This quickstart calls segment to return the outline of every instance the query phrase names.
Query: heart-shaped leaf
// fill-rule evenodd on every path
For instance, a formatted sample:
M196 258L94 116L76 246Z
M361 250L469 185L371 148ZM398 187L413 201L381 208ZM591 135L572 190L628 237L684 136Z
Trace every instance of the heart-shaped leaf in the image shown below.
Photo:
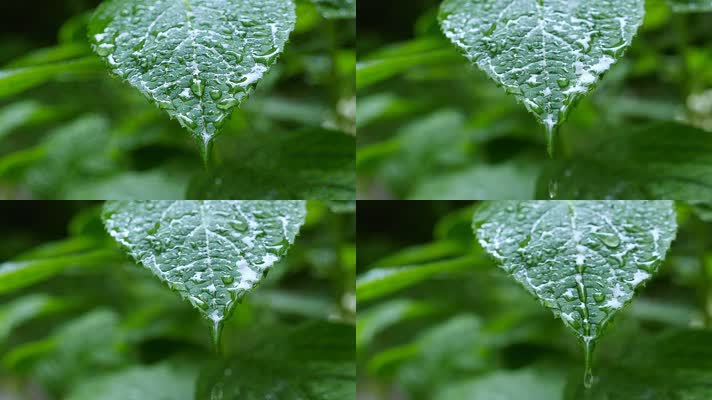
M474 215L473 228L482 247L500 263L501 267L563 321L585 345L588 358L595 342L615 313L631 300L637 288L655 274L677 232L673 201L497 201L485 203Z
M444 0L440 12L441 27L446 36L464 52L465 56L525 105L548 130L550 145L554 129L566 116L576 101L591 91L602 76L630 44L644 17L644 0L590 0L586 1L550 0Z
M306 214L304 201L112 201L105 204L103 218L106 229L113 238L127 249L133 258L187 300L212 322L214 339L218 338L223 321L229 316L235 304L241 300L245 294L256 287L268 269L286 253L298 233Z
M295 6L292 0L109 0L98 8L89 25L89 37L95 52L100 55L115 74L128 82L192 133L201 142L204 157L212 141L233 109L244 100L281 53L296 22Z

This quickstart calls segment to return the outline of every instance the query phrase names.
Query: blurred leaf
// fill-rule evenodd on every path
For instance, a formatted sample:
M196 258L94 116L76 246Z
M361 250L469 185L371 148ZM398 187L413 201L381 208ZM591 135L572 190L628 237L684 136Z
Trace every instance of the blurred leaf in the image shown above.
M354 359L354 338L353 327L326 323L310 323L294 330L285 335L278 332L268 332L260 347L231 356L226 361L219 361L204 371L200 377L195 400L214 399L234 400L241 399L264 399L271 398L289 400L347 400L356 398L356 367Z
M59 299L53 298L45 294L31 294L13 300L1 306L0 307L0 350L5 342L13 330L28 321L43 315L54 313L67 307L68 303Z
M0 70L0 99L14 95L43 84L55 78L66 77L79 78L98 73L101 69L101 63L93 57L87 57L70 61L54 63L45 65Z
M450 260L427 263L419 265L371 269L357 278L356 289L357 297L359 301L366 301L387 295L424 281L438 275L470 270L478 263L479 257L467 256Z
M83 253L36 260L11 261L5 262L0 264L0 294L26 287L47 279L71 269L80 268L92 268L105 266L107 262L117 259L117 253L112 250L100 249Z
M565 382L559 370L530 367L516 371L497 371L481 377L465 381L451 383L433 398L437 400L478 399L519 400L525 398L529 400L562 400Z
M343 18L356 18L356 0L312 0L321 14L326 18L332 19Z
M460 59L457 53L447 48L445 42L441 40L425 39L411 42L407 42L391 46L387 49L378 53L371 54L357 64L356 73L356 89L362 89L398 75L417 67L436 64L446 64Z
M506 199L530 199L534 198L537 177L539 176L539 168L536 164L519 162L512 162L498 165L477 165L465 170L426 178L420 184L416 186L410 198L414 200L465 200L478 199L483 200Z
M674 12L705 12L712 11L712 0L666 0Z
M120 352L117 344L122 341L118 328L118 315L111 310L97 309L65 324L55 329L50 336L42 341L27 343L12 350L3 361L9 369L31 370L35 376L55 393L62 393L84 378L120 365L126 360Z
M198 176L191 184L188 190L188 198L227 199L280 199L347 200L355 198L355 185L354 156L355 142L354 138L340 133L321 130L304 130L296 132L245 137L240 143L238 154L231 155L232 161L213 172Z
M357 350L362 350L368 347L377 335L381 332L386 330L392 326L407 320L429 316L441 310L437 305L429 303L404 299L397 299L376 305L365 310L360 311L358 317L356 341Z
M184 198L189 179L187 175L181 176L173 171L166 169L157 169L148 171L122 173L100 180L94 180L87 182L77 182L68 188L64 198L71 200L101 200L105 199L124 200L157 200L180 199Z
M542 198L548 195L549 182L557 182L558 198L583 199L595 198L610 199L659 199L672 198L680 200L693 200L712 196L712 135L699 129L674 123L660 123L641 129L622 128L621 134L609 138L595 150L584 150L572 160L560 163L542 176L538 183L538 196Z
M198 372L193 368L182 366L176 366L169 363L162 363L154 366L136 366L121 371L108 374L82 382L65 398L69 400L93 400L97 399L110 400L145 399L160 400L192 400Z
M616 364L599 369L599 375L593 388L587 390L575 379L570 380L567 390L567 399L620 400L669 399L706 400L712 396L712 348L708 344L712 342L712 333L703 331L670 331L652 340L638 341L627 357L618 360Z

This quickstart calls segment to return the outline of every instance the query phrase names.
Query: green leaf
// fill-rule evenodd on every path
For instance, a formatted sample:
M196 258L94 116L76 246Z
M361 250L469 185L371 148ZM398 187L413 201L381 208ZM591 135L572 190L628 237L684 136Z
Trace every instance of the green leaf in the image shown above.
M113 250L99 249L78 254L35 260L25 260L11 261L0 263L0 294L23 288L50 278L67 270L73 268L85 268L102 267L109 261L117 259L117 253Z
M565 382L560 371L531 367L516 371L500 371L466 381L450 383L446 388L438 393L434 398L438 400L493 398L500 400L519 400L525 398L531 400L562 400Z
M164 400L192 400L197 374L190 368L172 365L167 362L153 366L137 366L118 372L99 377L80 384L74 389L66 399L71 400L92 400L96 399L109 400L143 399Z
M230 400L255 399L308 400L347 400L356 398L356 368L354 350L354 330L352 326L321 322L305 325L290 332L286 335L267 331L264 343L256 348L244 351L206 369L199 377L195 400L215 399Z
M558 197L569 199L665 199L692 200L712 197L712 134L703 130L676 123L657 123L641 129L621 128L622 133L606 139L593 150L587 148L571 160L556 164L540 178L537 187L538 198L548 198L548 182L558 182Z
M304 201L112 201L105 204L103 218L107 230L114 239L126 248L133 258L150 270L153 274L195 307L212 322L213 338L217 343L223 323L230 315L234 306L250 291L256 287L272 265L285 255L304 222L306 212Z
M87 57L74 60L41 65L0 70L0 98L8 97L25 91L59 77L73 77L75 78L93 74L100 70L101 66L99 62L92 57Z
M511 1L489 0L445 0L442 5L440 15L442 29L446 36L464 52L465 56L516 97L547 128L550 144L554 129L564 120L576 101L594 89L597 82L630 44L638 28L643 22L644 0L594 0L573 3L567 0L515 0Z
M471 270L477 263L480 258L472 256L466 256L449 260L426 263L419 265L404 266L372 269L357 278L356 287L357 297L359 301L364 301L384 296L414 285L441 274Z
M636 290L656 273L677 231L673 201L499 201L485 203L474 215L473 228L482 247L497 260L503 269L563 321L564 325L573 331L585 347L588 368L593 346L617 311L630 302Z
M676 330L663 333L652 339L636 337L635 346L630 347L629 353L615 359L615 364L602 369L595 385L592 389L587 389L575 380L569 382L566 399L615 400L678 399L693 400L706 400L712 398L712 349L709 345L712 341L712 334L708 331Z
M684 13L691 12L707 12L712 11L712 0L666 0L667 2L674 12Z
M30 320L45 314L49 314L66 308L69 304L61 300L56 299L44 294L31 294L11 301L5 304L0 307L0 349L2 348L13 329Z
M201 143L203 155L207 156L209 147L233 109L245 100L255 86L274 63L282 51L295 24L295 6L292 0L267 0L258 2L246 0L158 0L148 3L142 0L111 0L101 4L92 18L89 28L89 37L95 52L101 56L110 69L178 121Z
M312 0L321 14L326 18L330 19L349 18L356 18L356 0Z
M23 372L26 370L54 394L62 393L87 377L94 375L99 371L117 367L125 363L129 357L125 353L125 339L119 325L119 314L107 309L97 309L86 313L75 319L67 322L54 329L49 336L42 340L23 344L12 349L3 361L6 368ZM56 398L64 398L56 394Z
M188 199L301 199L324 200L348 200L355 199L356 177L354 163L355 141L353 137L332 131L309 129L295 132L253 135L241 142L239 147L231 157L237 160L214 171L205 173L195 178L188 190Z
M511 162L498 165L477 165L465 170L431 177L424 179L422 183L416 186L410 198L414 200L461 200L478 199L482 200L495 199L530 199L534 198L536 183L539 172L538 166L533 163L524 163Z
M64 198L68 200L101 200L105 199L126 200L130 199L137 200L150 199L154 200L167 199L180 199L184 197L189 177L183 177L173 173L168 169L155 169L146 171L121 173L104 179L95 179L75 183L67 188Z
M391 301L385 302L368 309L359 311L357 324L356 345L357 349L362 350L369 346L378 334L399 323L408 320L425 317L435 314L443 308L431 303L402 299L396 299Z

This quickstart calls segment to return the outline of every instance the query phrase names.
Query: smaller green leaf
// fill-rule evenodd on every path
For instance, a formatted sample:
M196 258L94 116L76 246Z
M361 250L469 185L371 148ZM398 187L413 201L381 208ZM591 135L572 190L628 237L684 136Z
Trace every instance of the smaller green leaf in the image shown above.
M331 19L356 18L356 0L312 0L321 14L326 18Z
M199 377L195 400L215 399L230 400L255 399L306 400L347 400L356 398L356 367L354 349L354 330L351 326L319 322L307 324L290 332L286 335L275 332L267 332L263 342L259 347L247 350L207 368Z
M98 399L107 400L145 399L160 400L192 400L197 375L193 368L173 365L169 363L164 363L153 366L138 366L95 378L81 383L67 396L65 400L94 400Z
M701 12L707 12L712 11L712 0L666 0L674 12L682 13Z
M223 322L230 316L234 307L249 292L259 285L267 271L287 252L304 222L306 212L304 201L112 201L105 204L103 218L106 229L113 238L124 247L135 260L151 271L154 275L196 308L211 324L214 343L218 345Z

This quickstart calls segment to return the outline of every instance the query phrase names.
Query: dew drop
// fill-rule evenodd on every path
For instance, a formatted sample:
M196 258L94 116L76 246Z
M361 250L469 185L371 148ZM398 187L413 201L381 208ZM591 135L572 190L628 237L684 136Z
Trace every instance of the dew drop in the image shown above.
M193 79L193 83L191 86L191 91L197 96L201 98L204 90L204 83L199 79L195 78Z
M238 104L238 101L234 98L226 98L217 103L217 108L223 110L228 110L234 107Z
M217 100L221 98L222 96L222 91L217 89L215 89L210 91L210 95L213 100Z
M549 182L548 186L548 190L549 198L552 199L556 199L558 195L558 181L554 178L552 178Z
M598 292L593 294L594 300L598 303L600 303L604 301L605 299L605 294L601 292Z
M484 32L484 35L487 36L491 36L496 29L497 28L497 24L495 23L493 23L489 28L488 30Z
M557 80L557 85L562 89L563 89L569 86L570 82L568 78L562 77Z
M593 375L592 369L594 345L590 338L586 338L584 342L584 374L583 383L585 388L588 389L592 388L595 379Z
M617 235L613 234L609 234L611 235L606 235L601 237L602 242L607 246L611 248L615 248L619 246L620 244L620 240Z
M103 45L98 47L97 48L97 54L103 57L104 57L110 54L111 50L111 48L112 47Z
M234 281L234 277L230 275L223 275L221 278L222 282L227 285L232 284Z
M215 352L221 355L222 351L222 333L224 325L223 321L221 319L211 320L210 329L210 333Z

